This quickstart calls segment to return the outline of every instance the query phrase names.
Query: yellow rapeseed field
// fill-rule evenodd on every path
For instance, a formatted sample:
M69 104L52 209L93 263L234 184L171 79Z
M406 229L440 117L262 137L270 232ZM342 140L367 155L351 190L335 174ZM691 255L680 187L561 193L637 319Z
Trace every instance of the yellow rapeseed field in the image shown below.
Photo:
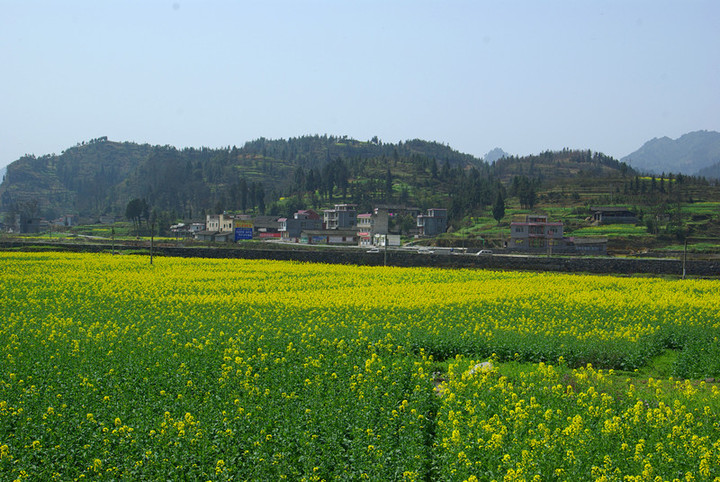
M382 268L264 261L157 258L153 266L142 256L0 252L0 480L152 479L187 480L709 480L720 477L720 394L715 383L701 380L720 375L720 284L713 280L685 280L460 270ZM667 349L679 350L672 379L629 382L617 373L631 373ZM502 364L519 369L509 374L497 369ZM472 368L490 359L491 367Z

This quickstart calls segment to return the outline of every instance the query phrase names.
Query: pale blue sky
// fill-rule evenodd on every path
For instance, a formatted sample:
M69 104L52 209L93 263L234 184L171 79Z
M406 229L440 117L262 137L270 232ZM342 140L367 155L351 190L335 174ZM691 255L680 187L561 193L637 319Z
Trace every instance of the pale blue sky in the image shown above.
M0 167L27 153L50 154L102 135L114 140L177 146L239 146L257 137L284 138L326 133L366 140L376 135L386 143L416 138L435 140L479 157L498 145L511 154L525 155L564 147L590 149L620 158L654 137L677 137L692 130L720 130L720 3L716 0L583 1L579 0L428 1L356 0L167 1L141 0L64 1L0 0Z

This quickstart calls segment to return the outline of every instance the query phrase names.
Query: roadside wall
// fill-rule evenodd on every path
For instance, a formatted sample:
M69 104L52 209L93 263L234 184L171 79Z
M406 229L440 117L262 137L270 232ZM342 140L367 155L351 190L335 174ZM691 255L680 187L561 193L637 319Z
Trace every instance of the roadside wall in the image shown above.
M283 249L271 249L232 247L185 247L161 246L154 249L155 256L217 258L263 259L338 264L352 264L370 266L382 266L387 255L387 266L410 267L465 268L474 269L547 271L560 272L578 272L627 275L638 274L663 275L682 275L682 261L675 259L663 259L596 257L517 256L497 254L482 256L451 254L420 254L413 252L392 250L369 253L357 248ZM51 250L85 252L111 252L111 245L48 243L38 243L0 242L0 249L12 248L29 251L46 251ZM689 260L686 264L686 274L690 276L711 277L720 276L720 260ZM116 251L137 250L142 247L115 245ZM149 246L142 246L143 254L149 253Z

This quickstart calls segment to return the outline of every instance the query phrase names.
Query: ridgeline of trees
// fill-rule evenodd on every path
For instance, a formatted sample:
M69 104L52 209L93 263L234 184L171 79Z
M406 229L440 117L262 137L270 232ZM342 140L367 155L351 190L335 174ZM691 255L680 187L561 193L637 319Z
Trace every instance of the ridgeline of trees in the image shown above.
M474 167L487 168L482 161L437 143L413 140L396 144L385 144L377 138L364 142L344 137L315 135L285 140L256 139L241 147L180 149L170 146L154 146L112 142L103 137L79 144L61 153L38 157L27 155L8 166L5 182L0 187L0 209L7 217L17 213L30 199L35 201L37 214L49 219L71 212L85 218L96 218L104 214L122 217L130 199L144 199L159 220L200 218L210 212L231 211L290 215L293 208L316 207L334 202L355 202L368 208L377 203L419 203L425 207L447 205L450 190L449 183L465 170Z
M181 220L201 219L205 214L226 211L287 216L299 209L324 207L343 202L357 204L361 213L381 204L413 206L423 210L433 207L447 207L451 225L457 225L470 216L491 215L501 221L507 201L514 198L522 208L532 209L540 202L578 201L578 190L606 182L613 197L607 201L636 203L641 198L670 196L688 177L669 175L648 179L611 157L585 150L547 151L534 156L501 158L491 164L438 143L414 140L392 144L374 138L365 142L345 137L315 135L283 140L255 139L241 147L177 149L171 146L155 146L113 142L100 138L74 146L59 155L25 156L8 167L5 181L0 187L0 211L4 211L5 220L17 218L23 210L50 219L65 214L77 214L86 219L96 219L103 214L134 219L139 228L141 219L155 221L160 228ZM126 211L129 202L136 199L145 202L146 208L141 216L130 216ZM398 225L413 226L410 220L397 220Z

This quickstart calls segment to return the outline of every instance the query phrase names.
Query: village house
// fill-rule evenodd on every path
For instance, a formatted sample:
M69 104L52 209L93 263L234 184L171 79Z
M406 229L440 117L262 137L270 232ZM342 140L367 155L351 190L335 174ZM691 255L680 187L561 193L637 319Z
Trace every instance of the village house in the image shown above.
M409 234L418 234L419 230L417 226L417 217L421 212L419 208L402 204L381 204L376 206L373 211L376 216L374 226L374 233L387 234L393 229L400 230L401 218L411 218L413 221L413 228L405 228Z
M214 236L213 241L217 243L230 243L235 241L235 235L234 231L224 231L222 232L217 232Z
M573 237L569 238L569 243L573 248L574 253L586 255L607 255L607 246L608 238L599 236L597 237Z
M233 227L233 217L229 215L225 214L214 214L206 216L206 229L209 231L223 232L224 231L231 231Z
M359 246L372 246L373 214L369 213L357 214L358 242Z
M194 237L195 234L201 231L205 230L205 223L199 222L194 222L192 223L178 223L170 226L170 231L178 237Z
M637 214L627 208L619 207L591 207L590 210L592 214L592 223L596 225L617 224L634 224L638 223Z
M417 225L420 236L430 236L428 237L436 236L443 233L447 230L447 209L436 208L428 209L427 214L421 214L417 216Z
M401 247L401 235L397 234L384 234L376 233L373 237L373 244L378 247L393 246Z
M603 255L607 254L607 237L564 237L563 222L549 222L548 216L539 214L528 214L522 220L510 222L511 236L508 249L513 250L531 252L546 252L550 254L584 254Z
M409 216L415 218L419 215L421 210L417 207L404 205L405 204L378 204L373 211L377 214L381 211L388 213L390 217L403 216Z
M563 239L563 222L550 222L547 215L533 214L524 215L523 221L513 221L510 226L511 236L511 240L508 248L520 250L545 250L561 244Z
M383 247L387 243L388 246L401 246L401 240L400 234L390 234L390 220L399 215L394 212L389 211L389 209L397 209L401 215L407 215L418 212L417 208L407 208L403 206L397 207L383 205L373 209L372 213L359 214L357 217L358 221L359 239L359 245L363 247L374 246Z
M319 230L305 230L301 232L300 242L306 244L331 244L354 245L359 244L358 231L354 229L334 229L330 230L326 229L321 229Z
M69 215L64 215L52 221L53 225L61 227L70 227L78 225L78 215L73 215L67 214Z
M259 239L281 239L281 231L280 233L281 224L278 218L273 216L257 216L252 220L253 224L253 230L254 238Z
M45 220L41 218L37 217L31 217L20 215L20 234L35 234L47 231L49 228L49 223Z
M336 204L333 209L327 209L323 211L325 229L343 229L354 228L357 224L356 204Z
M223 242L234 241L234 236L233 217L224 213L222 214L210 214L206 216L205 230L196 232L194 236L196 240L210 242Z
M357 214L357 226L360 231L365 231L370 232L373 228L374 221L372 213Z
M372 228L370 232L374 235L377 234L387 234L389 231L389 227L391 214L387 207L379 206L374 209L372 215Z
M278 219L279 225L278 232L279 230L282 240L299 242L303 230L318 230L322 229L322 220L319 214L313 210L301 210L294 213L293 218L282 218Z

